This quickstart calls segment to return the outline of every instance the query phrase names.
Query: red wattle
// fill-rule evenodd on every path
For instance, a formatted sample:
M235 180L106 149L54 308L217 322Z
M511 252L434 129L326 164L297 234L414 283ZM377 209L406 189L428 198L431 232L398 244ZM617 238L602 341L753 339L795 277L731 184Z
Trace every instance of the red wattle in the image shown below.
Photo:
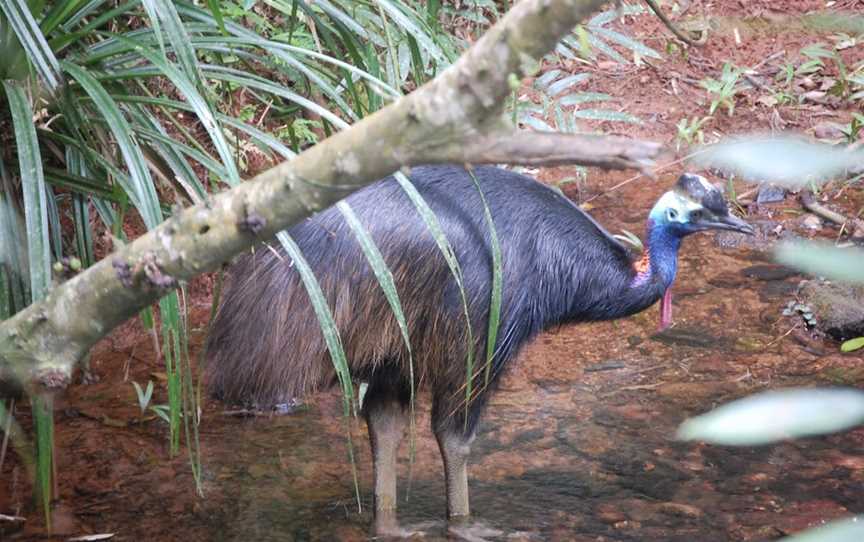
M659 331L662 331L672 325L672 290L670 286L664 293L660 306L660 318Z

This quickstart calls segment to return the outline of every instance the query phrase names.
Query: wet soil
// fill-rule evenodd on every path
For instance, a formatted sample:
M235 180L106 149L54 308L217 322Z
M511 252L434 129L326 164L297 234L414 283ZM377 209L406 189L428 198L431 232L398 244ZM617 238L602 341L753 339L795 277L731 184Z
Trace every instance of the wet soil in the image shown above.
M674 431L683 420L726 401L770 387L828 384L861 385L864 380L861 356L839 354L836 344L815 341L800 323L780 316L802 277L771 262L766 250L783 229L802 235L836 236L829 226L815 233L800 227L798 203L789 197L783 202L750 210L763 233L754 245L702 234L684 242L675 290L675 327L657 334L657 307L623 321L566 326L544 333L521 353L494 397L481 424L470 469L472 509L478 523L504 531L496 540L604 541L678 541L769 540L846 515L864 512L864 430L756 448L730 448L674 441ZM166 402L164 374L149 337L137 321L125 324L97 346L90 362L97 384L76 384L56 398L58 497L54 512L55 538L115 532L114 540L368 540L372 476L363 422L350 422L364 511L357 512L339 397L333 392L316 395L290 416L226 416L224 405L207 400L201 429L205 497L197 498L186 455L168 459L166 424L152 416L141 420L131 382L156 382L155 403ZM702 49L651 67L602 65L584 90L608 92L618 97L622 109L646 119L642 126L595 125L605 130L674 144L676 123L681 117L707 114L705 91L687 82L718 74L724 60L752 66L780 50L793 57L800 47L816 40L801 30L744 32L741 46L721 26ZM420 395L414 464L410 469L406 445L400 470L400 518L407 525L422 525L428 540L444 539L444 488L440 457L428 429L427 397ZM648 208L683 167L674 164L656 181L637 179L609 194L604 193L633 174L592 172L584 185L562 187L575 201L590 201L591 213L612 231L640 231ZM792 128L809 130L827 117L844 123L851 111L820 106L767 108L757 88L739 97L736 116L716 115L707 135L768 129L777 114ZM24 516L27 522L17 531L0 522L3 540L48 540L32 502L24 468L12 453L0 470L0 513ZM734 19L770 12L774 3L694 2L690 10ZM198 349L209 309L209 278L192 287L193 348ZM662 51L668 35L653 19L642 17L628 22L628 30ZM864 203L861 189L832 192L831 205L855 213ZM574 174L571 168L552 168L537 173L540 179L553 184ZM784 2L783 15L796 15L822 6L821 2ZM16 413L22 426L30 427L29 410L21 407Z

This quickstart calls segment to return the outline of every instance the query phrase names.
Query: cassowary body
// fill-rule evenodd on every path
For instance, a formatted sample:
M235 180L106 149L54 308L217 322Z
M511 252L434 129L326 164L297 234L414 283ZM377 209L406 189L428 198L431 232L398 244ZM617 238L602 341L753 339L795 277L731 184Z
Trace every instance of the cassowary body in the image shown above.
M719 193L697 176L683 176L663 209L655 207L649 220L647 256L635 262L628 250L564 196L522 175L489 166L474 171L493 217L502 252L503 284L500 325L488 386L484 382L485 349L492 281L491 241L480 196L468 172L456 166L415 167L410 179L437 216L461 267L474 340L473 397L466 410L467 330L460 291L445 260L412 203L394 179L384 179L345 198L379 248L393 276L410 332L415 387L432 392L432 426L444 460L450 518L468 516L467 459L477 422L492 386L523 345L541 330L567 322L610 320L639 312L656 302L674 281L678 246L683 235L710 227L747 230L745 223L729 215ZM269 405L303 395L336 381L335 372L308 296L294 267L275 242L272 250L260 248L240 259L232 270L230 284L208 339L210 383L216 395L227 401ZM319 280L335 318L353 378L370 384L363 403L373 449L375 476L376 525L382 533L395 527L395 473L397 449L406 427L410 385L409 357L396 320L359 244L339 210L332 207L288 230ZM698 224L675 219L691 215L704 219Z

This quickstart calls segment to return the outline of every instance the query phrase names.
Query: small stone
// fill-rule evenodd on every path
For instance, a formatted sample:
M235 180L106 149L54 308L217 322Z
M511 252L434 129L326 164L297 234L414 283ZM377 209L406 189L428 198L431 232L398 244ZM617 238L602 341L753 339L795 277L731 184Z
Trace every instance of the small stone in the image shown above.
M829 121L825 121L817 124L812 128L815 137L819 139L828 139L830 140L844 138L845 136L844 131L844 127L838 123Z
M811 230L818 230L822 228L822 219L815 215L810 214L803 219L801 223L804 228Z
M770 184L762 184L759 188L757 199L757 204L765 204L776 203L784 201L786 194L785 188Z

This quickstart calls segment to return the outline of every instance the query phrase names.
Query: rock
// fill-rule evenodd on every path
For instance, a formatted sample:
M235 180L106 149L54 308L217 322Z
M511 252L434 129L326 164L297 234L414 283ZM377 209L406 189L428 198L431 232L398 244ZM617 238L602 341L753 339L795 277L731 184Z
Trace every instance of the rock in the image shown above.
M801 302L811 308L816 318L817 327L836 340L841 341L846 340L864 335L864 286L856 286L819 280L809 280L801 283L798 290L798 296Z
M815 215L809 214L801 221L801 225L805 228L811 230L818 230L822 228L822 219Z
M776 203L784 201L786 194L785 188L770 184L762 184L759 188L757 196L757 203L761 205L762 204Z
M844 126L838 123L829 121L825 121L817 124L812 128L814 136L819 139L829 139L831 140L845 138L844 130Z

